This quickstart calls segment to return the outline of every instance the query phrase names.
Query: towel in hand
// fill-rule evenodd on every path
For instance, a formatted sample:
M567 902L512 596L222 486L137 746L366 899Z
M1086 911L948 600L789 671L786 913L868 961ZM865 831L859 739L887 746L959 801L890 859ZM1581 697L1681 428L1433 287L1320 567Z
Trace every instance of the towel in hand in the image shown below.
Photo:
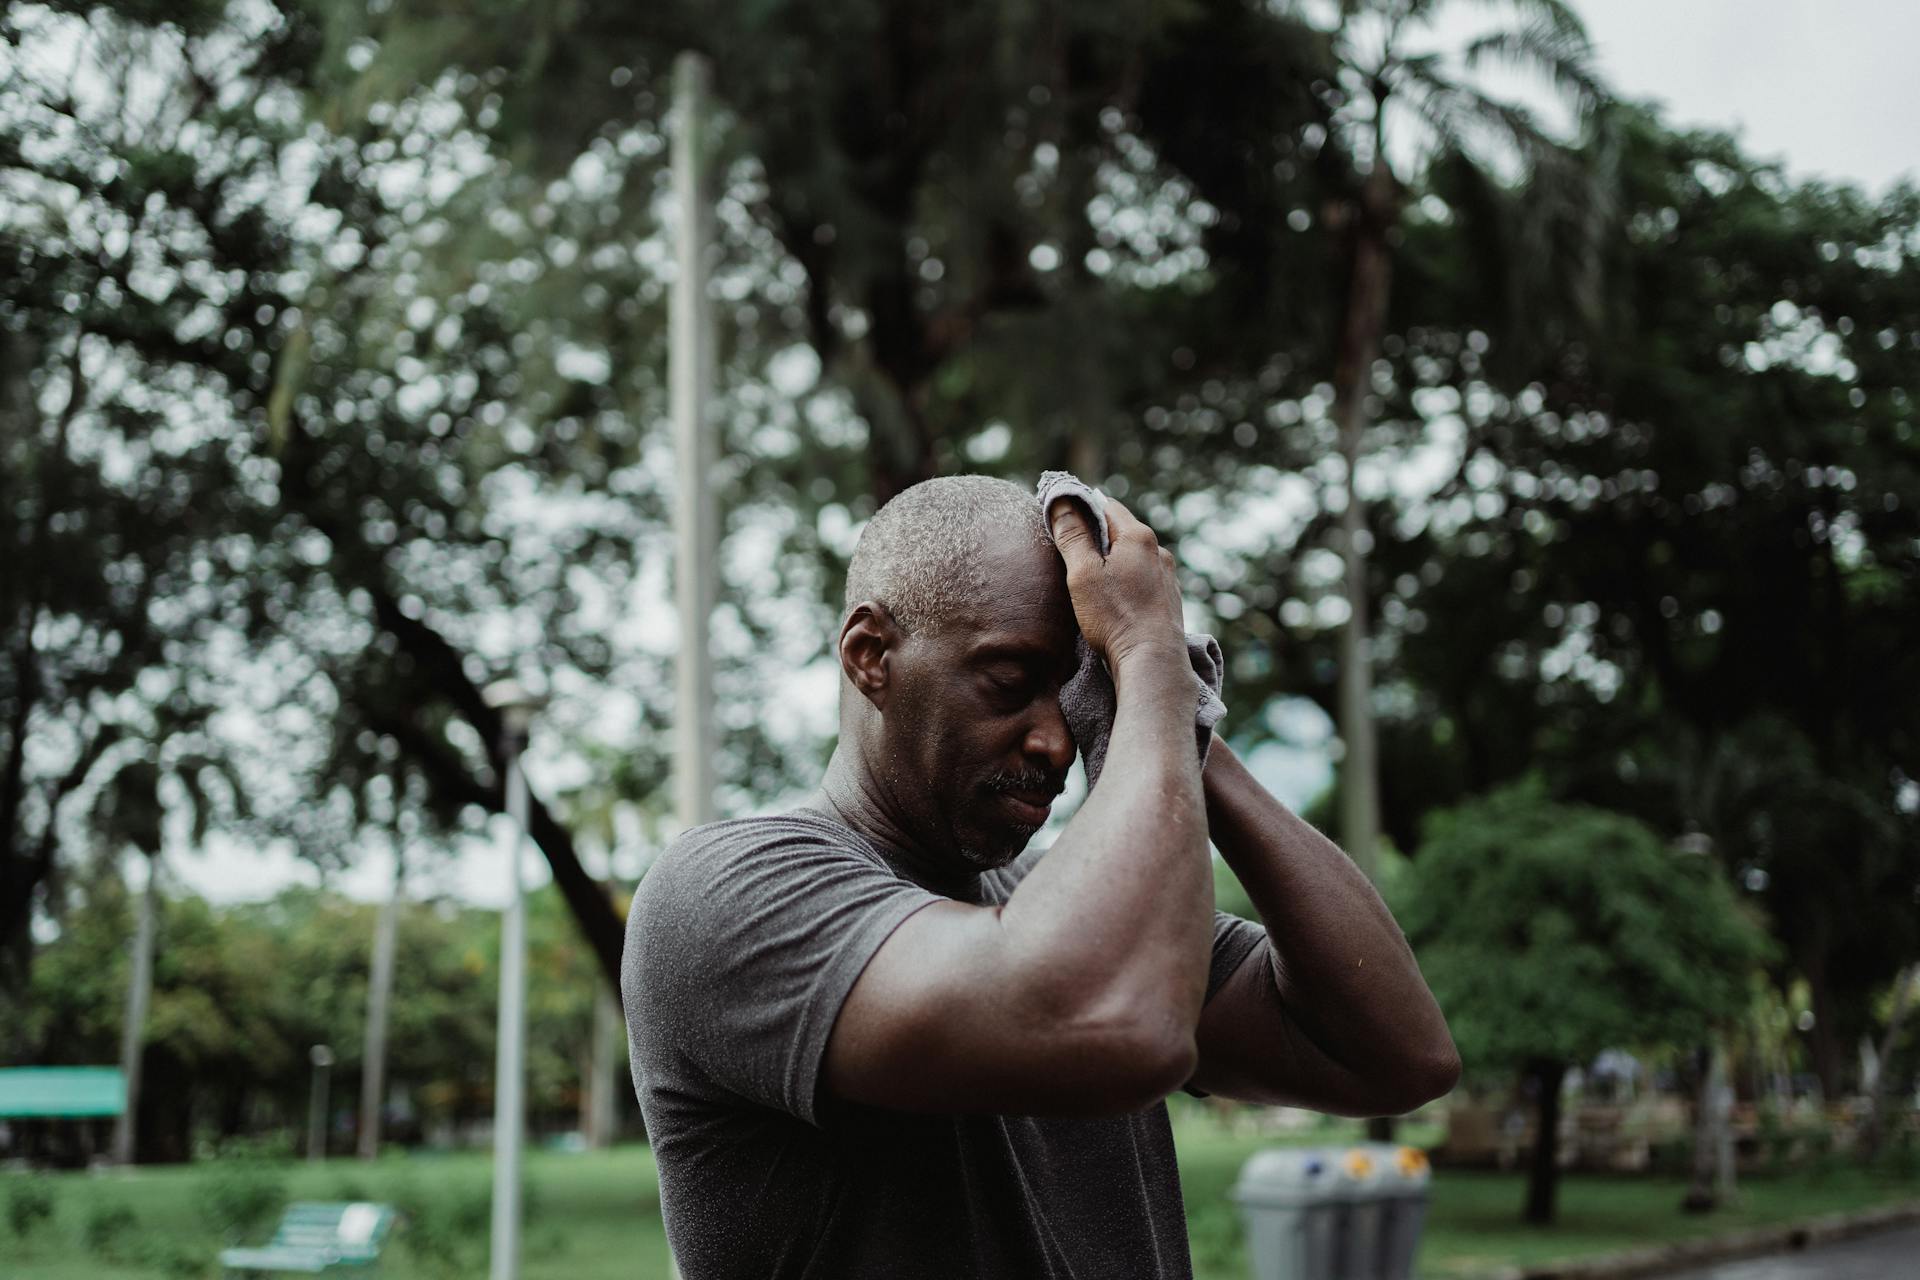
M1083 757L1090 791L1102 768L1117 706L1115 688L1103 659L1093 651L1083 636L1078 639L1079 668L1061 688L1060 705L1071 734ZM1187 633L1186 643L1196 682L1196 742L1201 764L1205 764L1214 728L1227 709L1220 697L1225 665L1217 641L1210 635ZM1107 522L1105 495L1064 471L1043 472L1036 491L1044 519L1056 501L1076 502L1089 519L1102 557L1110 551L1111 537Z

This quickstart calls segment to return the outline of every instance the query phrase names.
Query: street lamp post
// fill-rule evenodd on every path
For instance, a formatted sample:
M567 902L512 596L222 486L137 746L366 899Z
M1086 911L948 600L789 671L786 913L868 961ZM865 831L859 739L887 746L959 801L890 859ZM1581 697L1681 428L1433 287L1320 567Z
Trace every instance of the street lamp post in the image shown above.
M322 1160L325 1154L330 1069L336 1059L329 1045L316 1044L310 1047L309 1057L313 1070L311 1081L308 1132L308 1160L314 1162Z
M526 1022L526 920L521 864L529 801L521 759L534 714L545 702L511 679L495 682L485 690L486 701L499 713L508 823L508 900L502 920L496 1068L491 1251L490 1280L516 1280L519 1271L522 1204L522 1154L525 1133L524 1066Z

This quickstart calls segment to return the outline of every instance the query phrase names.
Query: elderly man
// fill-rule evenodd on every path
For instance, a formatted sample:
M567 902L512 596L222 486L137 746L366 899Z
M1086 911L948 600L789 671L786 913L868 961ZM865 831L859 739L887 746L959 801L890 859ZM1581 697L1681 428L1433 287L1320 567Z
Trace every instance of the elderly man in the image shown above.
M1451 1088L1459 1063L1443 1020L1394 921L1366 879L1338 849L1267 794L1222 741L1198 759L1194 687L1172 559L1144 524L1113 502L1105 557L1085 514L1066 503L1044 516L1032 494L1004 481L959 476L926 482L895 497L869 522L853 558L838 641L841 734L819 791L793 812L699 827L672 844L640 887L629 922L623 983L636 1087L655 1152L669 1237L687 1280L781 1277L1188 1277L1192 1273L1165 1096L1176 1088L1362 1116L1403 1112ZM1026 853L1077 752L1059 701L1081 636L1103 657L1117 692L1103 773L1055 844ZM1214 912L1209 839L1245 884L1265 928Z

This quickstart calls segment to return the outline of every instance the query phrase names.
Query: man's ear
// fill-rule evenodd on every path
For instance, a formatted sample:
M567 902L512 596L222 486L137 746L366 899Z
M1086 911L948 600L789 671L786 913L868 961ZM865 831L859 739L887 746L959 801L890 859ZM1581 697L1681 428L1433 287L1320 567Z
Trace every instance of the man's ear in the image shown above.
M884 711L891 673L889 656L903 637L903 633L884 605L873 601L863 601L855 606L844 623L839 637L838 654L843 672L852 685L878 710Z

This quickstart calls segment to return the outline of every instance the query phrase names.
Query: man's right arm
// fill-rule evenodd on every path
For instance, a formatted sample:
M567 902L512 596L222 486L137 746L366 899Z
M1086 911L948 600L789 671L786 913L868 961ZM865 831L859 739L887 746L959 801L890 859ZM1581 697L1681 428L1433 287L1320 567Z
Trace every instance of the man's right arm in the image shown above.
M1103 560L1079 518L1064 513L1055 528L1081 630L1107 660L1116 685L1117 707L1104 776L1055 845L1000 908L938 902L909 917L877 951L843 1003L828 1043L823 1073L828 1091L841 1099L908 1110L1024 1113L1125 1111L1145 1106L1186 1083L1196 1064L1195 1031L1205 994L1213 924L1206 812L1192 733L1193 679L1184 644L1173 562L1146 527L1115 503L1112 550Z

